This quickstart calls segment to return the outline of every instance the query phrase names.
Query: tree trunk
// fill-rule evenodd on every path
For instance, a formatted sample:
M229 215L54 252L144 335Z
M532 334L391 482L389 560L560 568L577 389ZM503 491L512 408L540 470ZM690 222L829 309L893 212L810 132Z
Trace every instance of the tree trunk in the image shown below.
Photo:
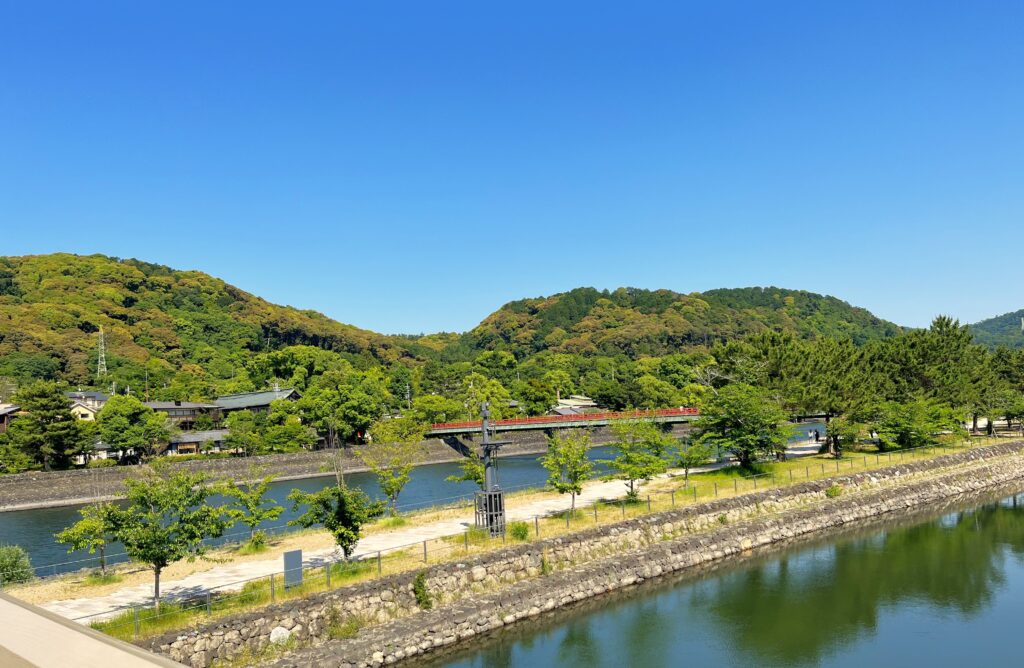
M576 494L572 492L571 497L571 512L574 513L575 508L575 504Z
M100 555L100 559L101 573L105 575L106 571L105 550L105 545L100 545L99 550Z
M156 613L159 613L160 594L160 577L162 568L154 568L154 609Z
M972 427L971 429L972 433L977 433L978 427L978 414L973 412L972 417Z

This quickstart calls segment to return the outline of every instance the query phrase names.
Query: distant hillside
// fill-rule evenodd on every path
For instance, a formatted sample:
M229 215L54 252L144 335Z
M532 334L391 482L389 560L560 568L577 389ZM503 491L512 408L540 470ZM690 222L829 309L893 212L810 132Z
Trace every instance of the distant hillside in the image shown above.
M340 323L316 312L275 305L206 274L99 255L54 254L41 256L0 257L0 377L61 379L83 387L95 382L99 328L105 332L109 374L104 383L141 392L147 386L154 398L200 399L221 392L254 389L276 378L302 386L303 378L321 373L323 361L289 347L308 346L336 353L360 370L405 359L413 363L471 361L487 350L508 350L522 359L543 351L582 355L657 356L767 330L788 331L806 339L824 335L845 336L859 342L896 335L900 328L837 299L806 292L771 288L752 288L688 294L625 288L609 292L584 287L549 297L519 300L505 305L467 334L443 333L424 336L386 336ZM307 359L304 371L279 371L280 360L266 360L263 352L293 350L281 359ZM396 374L396 391L402 393L409 376Z
M653 291L623 287L611 292L585 287L548 297L519 300L507 304L487 318L458 344L464 350L508 350L524 356L544 350L580 354L661 355L687 347L731 339L766 330L787 331L806 338L821 336L845 336L858 343L896 335L902 328L838 299L807 292L773 288L720 289L702 293L682 294L666 290Z
M99 327L104 328L111 377L140 386L148 373L151 384L167 383L170 376L182 370L221 379L231 379L243 369L247 355L300 343L338 352L354 359L365 357L368 362L389 362L409 353L405 345L392 338L337 322L317 312L275 305L198 271L179 271L157 264L99 256L53 255L0 258L0 376L59 378L78 384L89 384L95 375Z
M985 320L970 326L976 341L981 344L994 348L1001 346L1016 348L1024 347L1024 332L1022 332L1021 323L1024 316L1024 309Z

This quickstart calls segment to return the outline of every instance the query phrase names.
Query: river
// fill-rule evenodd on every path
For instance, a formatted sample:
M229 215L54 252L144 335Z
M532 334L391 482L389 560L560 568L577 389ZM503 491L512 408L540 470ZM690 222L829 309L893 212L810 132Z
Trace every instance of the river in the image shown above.
M934 666L1016 666L1022 663L1016 635L1024 609L1024 499L1022 495L926 519L921 518L748 560L704 575L655 582L504 631L448 656L419 664L420 668L507 668L545 666L592 668L631 666Z
M0 513L0 544L16 544L27 550L38 575L47 576L98 565L98 557L81 551L68 554L67 547L54 541L54 535L79 519L78 506L57 507ZM470 500L477 488L471 482L454 483L447 481L447 477L460 472L457 461L419 466L414 469L409 483L399 498L400 510L409 510ZM547 476L536 455L499 457L498 476L502 488L508 491L543 486ZM286 523L296 516L286 498L291 490L316 491L334 482L334 477L323 476L312 478L273 482L267 496L286 508L280 519L265 527L270 533L291 530ZM362 489L373 498L381 498L380 490L372 473L348 473L345 483ZM217 544L245 539L249 533L244 526L236 525L227 536L212 543ZM599 446L590 449L590 458L596 462L614 456L612 446ZM793 440L806 440L808 430L816 428L824 432L822 423L809 422L798 425ZM108 546L108 564L126 561L119 543ZM596 469L599 475L604 469L599 463ZM211 503L220 503L215 496Z

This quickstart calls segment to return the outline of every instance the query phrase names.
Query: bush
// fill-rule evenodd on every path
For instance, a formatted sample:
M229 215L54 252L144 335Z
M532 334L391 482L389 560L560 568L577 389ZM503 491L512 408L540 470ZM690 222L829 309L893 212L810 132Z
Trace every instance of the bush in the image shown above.
M102 468L115 467L119 464L116 459L108 458L93 458L95 459L90 459L86 465L87 468L91 469Z
M825 490L825 494L827 498L836 498L842 495L843 491L842 487L838 485L833 485Z
M0 545L0 574L3 584L28 582L34 578L34 574L28 553L21 546L11 545Z
M524 521L514 521L508 524L509 535L515 540L524 541L528 540L530 531L528 523Z
M413 584L413 590L417 604L422 610L428 610L432 608L433 603L431 595L426 586L425 573L419 572L414 579Z

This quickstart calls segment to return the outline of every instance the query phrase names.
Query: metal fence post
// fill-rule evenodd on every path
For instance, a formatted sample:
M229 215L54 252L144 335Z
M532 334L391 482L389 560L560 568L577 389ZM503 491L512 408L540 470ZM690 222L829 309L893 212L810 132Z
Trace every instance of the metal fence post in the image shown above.
M139 635L140 631L140 617L139 610L137 606L133 606L134 633L136 639Z
M382 555L381 551L378 551L377 556L378 575L382 575Z
M651 511L651 498L649 494L647 496L647 501L648 513L652 512Z
M753 482L754 490L757 490L757 480L756 476L752 478Z
M329 563L324 566L325 572L325 579L327 588L331 588L331 564Z
M275 603L276 598L275 585L275 578L273 573L269 575L270 589L270 594L271 604Z
M206 592L206 609L208 615L212 615L212 595L209 589Z
M425 539L423 542L423 559L424 563L428 563L428 553L427 542Z
M671 503L672 507L675 507L675 490L671 490Z
M789 478L791 483L792 483L794 478L792 469L789 469Z
M693 499L695 503L697 500L697 488L695 484L692 488L693 492Z
M534 519L535 521L535 534L538 538L540 534L539 529L539 520L538 516L535 515Z
M596 524L598 521L598 504L599 503L595 502L594 507L594 520Z
M805 476L808 480L809 478L809 466L805 466Z
M469 549L468 536L468 528L464 534L464 544L465 550L468 554Z
M566 528L570 528L570 513L568 510L565 515L566 524Z
M621 516L624 520L625 516L625 508L624 501L620 501L621 512Z
M718 486L718 482L714 482L714 494L716 498L719 496Z
M734 494L738 494L738 480L736 479L734 479Z

